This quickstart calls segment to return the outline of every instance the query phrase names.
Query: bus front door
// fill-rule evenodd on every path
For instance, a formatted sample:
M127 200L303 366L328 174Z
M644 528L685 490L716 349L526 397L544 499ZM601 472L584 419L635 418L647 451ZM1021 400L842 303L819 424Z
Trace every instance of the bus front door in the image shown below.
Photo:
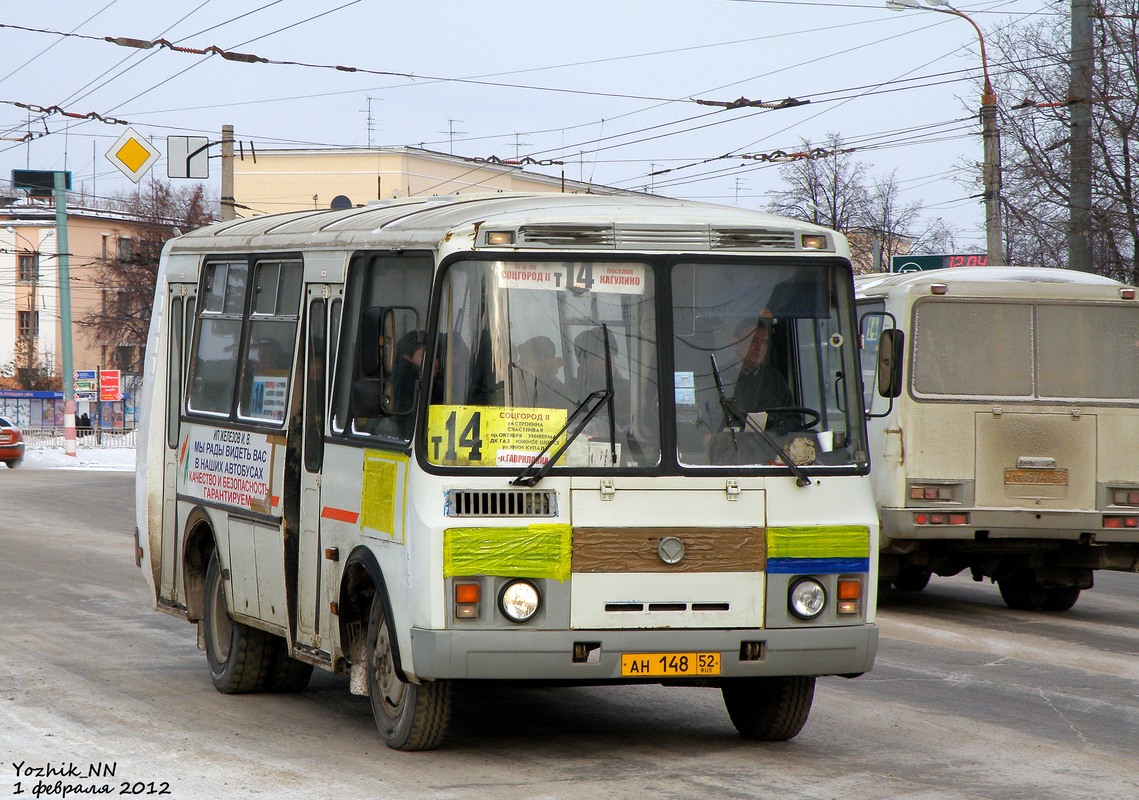
M303 390L302 465L300 476L300 535L298 544L297 607L297 644L312 650L327 651L327 632L322 631L320 607L322 592L321 584L323 559L320 524L321 504L321 485L327 400L329 307L330 286L310 285L307 289L307 321L303 346Z

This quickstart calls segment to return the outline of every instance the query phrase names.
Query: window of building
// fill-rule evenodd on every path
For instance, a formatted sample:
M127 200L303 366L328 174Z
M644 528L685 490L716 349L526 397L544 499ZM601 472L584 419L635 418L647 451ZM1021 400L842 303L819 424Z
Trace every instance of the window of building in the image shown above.
M30 338L37 337L39 333L38 318L38 312L28 311L18 311L18 336L21 338Z
M37 280L38 276L38 254L32 253L20 253L17 259L17 280L21 282L33 282Z

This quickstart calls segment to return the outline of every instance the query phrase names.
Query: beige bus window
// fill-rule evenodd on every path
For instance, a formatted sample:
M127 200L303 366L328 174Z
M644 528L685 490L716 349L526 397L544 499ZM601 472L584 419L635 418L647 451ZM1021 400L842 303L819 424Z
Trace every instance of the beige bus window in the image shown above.
M1031 397L1033 393L1032 324L1032 306L1028 304L951 302L935 301L921 303L915 307L913 334L913 390L917 397Z

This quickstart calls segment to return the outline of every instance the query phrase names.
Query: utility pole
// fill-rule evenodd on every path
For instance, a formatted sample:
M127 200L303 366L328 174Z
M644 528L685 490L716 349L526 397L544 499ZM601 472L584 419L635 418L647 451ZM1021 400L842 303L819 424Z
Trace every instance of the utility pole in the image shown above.
M1068 233L1069 269L1094 272L1091 234L1092 178L1092 82L1094 59L1094 42L1091 0L1071 0L1071 73L1068 100L1070 104L1070 181L1070 216Z
M990 81L983 31L972 18L948 4L949 0L925 0L930 5L924 5L918 0L886 0L886 7L897 11L915 9L953 15L966 20L974 29L978 37L984 80L980 111L983 141L983 155L982 172L985 215L987 264L993 266L1004 265L1003 238L1001 215L1001 166L1000 137L997 118L997 100Z
M221 221L228 221L236 218L234 191L234 130L232 125L222 125L222 162L220 213Z
M76 452L75 406L72 346L71 295L70 288L68 230L66 190L68 175L65 171L54 171L54 194L56 214L57 244L58 249L57 258L61 328L62 369L64 402L65 455L74 457Z

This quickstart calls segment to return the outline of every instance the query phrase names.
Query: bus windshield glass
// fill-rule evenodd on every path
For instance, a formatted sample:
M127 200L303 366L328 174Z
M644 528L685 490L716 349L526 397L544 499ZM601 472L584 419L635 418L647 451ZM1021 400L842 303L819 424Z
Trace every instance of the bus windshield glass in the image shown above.
M656 294L650 265L637 262L462 261L452 265L443 278L426 440L428 461L435 464L524 468L550 443L549 457L564 442L567 417L592 393L612 387L613 394L566 451L560 464L575 467L651 467L660 462L656 317Z
M811 265L764 263L692 263L676 265L672 273L674 355L674 394L676 406L678 457L683 466L776 466L790 461L800 466L852 466L866 462L860 405L860 379L857 364L857 337L850 329L852 300L843 280L850 281L842 269Z

